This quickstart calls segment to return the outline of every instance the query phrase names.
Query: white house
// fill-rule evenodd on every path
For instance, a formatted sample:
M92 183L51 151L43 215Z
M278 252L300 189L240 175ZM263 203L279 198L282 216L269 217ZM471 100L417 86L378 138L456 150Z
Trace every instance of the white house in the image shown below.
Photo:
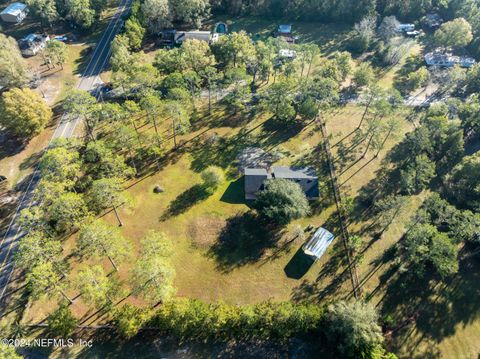
M11 4L0 13L0 17L4 22L15 23L21 23L26 16L28 11L27 5L19 2L16 2Z
M280 49L278 54L279 58L288 59L292 59L296 58L297 55L296 51L289 49Z
M436 66L446 68L450 68L458 65L465 68L469 68L473 66L476 62L474 58L463 56L455 56L449 53L445 53L440 51L434 51L436 52L427 53L424 58L427 66Z
M415 30L415 25L413 24L408 23L406 24L399 24L396 30L399 32L411 32Z
M175 33L175 43L180 44L185 41L189 39L195 39L208 42L209 44L217 42L219 38L219 34L217 33L213 33L209 31L205 31L195 30L196 31L191 31L183 32L183 31Z
M44 49L47 43L50 39L48 35L33 34L29 34L24 38L19 41L19 47L23 56L34 56L39 52Z

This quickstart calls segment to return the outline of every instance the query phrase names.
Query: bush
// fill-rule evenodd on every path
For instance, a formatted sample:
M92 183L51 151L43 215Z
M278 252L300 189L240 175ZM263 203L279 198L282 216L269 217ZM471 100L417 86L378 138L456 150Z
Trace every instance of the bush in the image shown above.
M382 356L375 356L375 354L383 354L383 339L381 327L378 324L378 315L373 307L361 302L353 302L351 303L340 301L329 306L325 315L325 321L323 329L328 342L334 351L339 353L342 358L373 358Z
M19 355L16 352L15 347L4 344L0 344L0 359L21 359L24 357Z
M220 168L215 166L211 166L207 168L201 173L201 179L202 177L204 187L208 189L214 190L223 183L225 179L224 176L223 170Z
M395 85L400 92L404 95L408 94L417 89L425 85L429 78L429 71L423 67L419 69L406 75L401 77L397 80Z
M354 73L353 80L353 82L357 88L367 86L373 82L375 77L374 71L373 70L371 66L367 63L362 63Z
M343 302L331 305L326 314L323 307L317 304L298 304L290 302L265 302L246 306L230 305L222 303L212 304L189 298L178 298L165 302L153 313L149 310L136 308L127 304L117 311L114 317L118 332L128 338L136 334L143 324L151 328L156 328L163 334L172 335L179 339L214 340L233 340L266 339L285 341L290 338L314 334L320 340L326 337L332 352L339 353L338 357L355 357L378 358L395 358L394 354L386 354L383 345L383 338L376 311L371 307L359 302L350 304Z
M77 326L77 321L66 303L62 303L57 310L52 313L47 319L48 325L49 330L55 335L65 338L70 336L75 330Z
M139 308L129 304L126 304L120 308L115 311L114 316L114 321L116 325L116 328L120 335L126 338L130 338L136 335L141 327L149 318L151 314L149 310Z
M269 338L286 339L298 335L306 334L319 329L323 311L322 307L312 304L296 304L289 302L266 302L254 305L238 306L223 304L208 304L195 299L180 298L163 304L149 322L149 326L157 327L161 330L182 338L224 339L235 338Z

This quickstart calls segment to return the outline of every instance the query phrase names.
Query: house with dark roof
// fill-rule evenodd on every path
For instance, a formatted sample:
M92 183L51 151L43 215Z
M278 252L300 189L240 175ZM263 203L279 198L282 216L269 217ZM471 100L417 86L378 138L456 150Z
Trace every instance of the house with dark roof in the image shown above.
M311 168L281 167L272 167L271 172L263 168L247 168L244 170L245 178L245 200L252 200L256 199L257 193L263 190L267 180L282 179L286 179L298 183L306 195L307 199L312 200L318 199L319 195L318 180L315 170Z

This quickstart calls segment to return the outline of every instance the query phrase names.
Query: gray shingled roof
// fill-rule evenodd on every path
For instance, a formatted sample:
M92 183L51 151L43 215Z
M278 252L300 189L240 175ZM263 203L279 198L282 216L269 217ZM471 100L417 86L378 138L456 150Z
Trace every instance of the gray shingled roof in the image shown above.
M272 167L272 173L275 178L295 179L299 179L303 178L308 179L316 179L317 177L315 170L311 168L305 168L285 167Z
M245 176L267 176L268 174L266 170L267 169L259 168L245 168Z

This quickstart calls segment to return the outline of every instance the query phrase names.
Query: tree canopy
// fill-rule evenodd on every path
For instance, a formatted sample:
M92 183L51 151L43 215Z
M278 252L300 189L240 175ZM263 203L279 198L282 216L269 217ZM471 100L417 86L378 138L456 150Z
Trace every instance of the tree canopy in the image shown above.
M383 337L381 328L378 323L378 315L375 309L370 305L359 301L355 302L348 302L340 301L329 306L325 314L325 322L324 329L327 339L333 350L343 357L351 358L370 357L375 357L374 353L382 351Z
M438 45L446 47L463 47L468 45L473 39L472 28L468 21L463 18L458 18L451 21L442 24L440 28L435 32L435 40Z
M52 118L52 112L50 108L40 96L35 92L27 88L22 89L14 88L2 94L2 100L0 106L0 125L4 126L7 130L16 136L28 139L40 133Z
M443 278L458 271L457 250L456 245L448 235L440 232L432 224L415 224L406 235L406 237L400 248L400 253L402 265L405 269L419 277L423 277L428 273L435 272Z
M0 32L0 86L8 89L25 85L32 79L32 74L29 70L26 62L21 54L16 40L12 37L10 37Z
M308 201L302 189L299 184L285 179L275 179L266 181L264 190L259 192L252 206L258 211L260 215L275 223L282 224L287 224L294 219L308 215L310 212Z

